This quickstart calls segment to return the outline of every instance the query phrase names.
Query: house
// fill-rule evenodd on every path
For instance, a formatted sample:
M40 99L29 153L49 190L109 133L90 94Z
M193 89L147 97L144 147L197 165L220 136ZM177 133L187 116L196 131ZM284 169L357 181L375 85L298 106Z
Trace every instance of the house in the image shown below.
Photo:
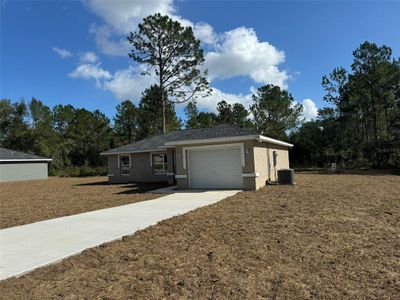
M210 188L255 190L265 185L266 180L277 180L277 170L289 167L288 149L294 145L254 133L253 130L226 125L220 125L212 128L206 128L175 131L155 136L103 152L100 154L108 157L108 173L109 182L114 183L141 182L166 182L177 185L181 189L195 189Z
M3 148L0 148L0 182L17 181L40 179L48 179L48 163L53 159L46 158L39 156L16 151Z

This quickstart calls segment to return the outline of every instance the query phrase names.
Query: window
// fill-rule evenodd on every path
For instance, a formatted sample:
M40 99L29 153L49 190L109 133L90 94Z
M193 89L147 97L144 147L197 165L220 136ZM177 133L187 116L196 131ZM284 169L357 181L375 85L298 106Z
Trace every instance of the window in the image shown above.
M154 175L161 175L166 174L167 170L167 155L165 154L154 154L152 155L153 165L153 171Z
M130 156L128 155L122 155L119 157L120 171L121 175L130 175L131 163Z

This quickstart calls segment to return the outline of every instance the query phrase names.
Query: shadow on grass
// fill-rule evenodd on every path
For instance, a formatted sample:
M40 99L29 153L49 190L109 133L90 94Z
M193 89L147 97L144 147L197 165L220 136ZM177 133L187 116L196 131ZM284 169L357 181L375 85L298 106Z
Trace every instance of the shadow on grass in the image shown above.
M76 184L73 186L82 186L80 187L87 186L104 186L108 185L113 186L117 186L120 188L124 189L123 191L115 193L118 194L136 194L145 193L154 190L167 187L169 186L168 184L164 182L156 183L110 183L107 181L102 181L100 182L93 182Z
M94 182L84 183L76 184L73 186L97 186L112 185L107 181L103 181L99 182Z
M126 190L116 193L117 194L139 194L144 193L158 189L167 187L170 186L166 183L132 183L128 184L124 184L120 186Z

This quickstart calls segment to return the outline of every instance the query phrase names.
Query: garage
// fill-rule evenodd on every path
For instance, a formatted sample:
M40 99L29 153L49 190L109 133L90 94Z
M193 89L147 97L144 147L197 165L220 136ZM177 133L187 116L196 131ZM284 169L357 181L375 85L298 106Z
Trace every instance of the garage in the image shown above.
M4 148L0 148L0 182L20 181L27 180L48 179L48 163L52 161L52 159L8 149Z
M243 185L241 151L241 147L229 147L231 148L205 149L192 149L188 151L188 160L189 182L190 188L199 189L203 188L240 189L244 186Z

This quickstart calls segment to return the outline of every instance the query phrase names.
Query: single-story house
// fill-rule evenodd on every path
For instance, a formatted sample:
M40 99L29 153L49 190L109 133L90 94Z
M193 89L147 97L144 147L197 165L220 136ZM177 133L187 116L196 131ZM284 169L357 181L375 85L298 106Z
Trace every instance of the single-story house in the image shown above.
M0 182L17 181L29 180L42 179L48 179L48 163L53 159L46 158L39 156L21 152L3 148L0 148Z
M267 180L275 181L277 177L277 170L289 168L289 158L288 149L294 145L258 134L252 130L223 124L212 128L205 128L175 131L151 137L101 153L108 158L108 174L109 182L114 183L141 182L167 182L171 184L177 184L178 189L201 189L205 188L226 189L237 189L254 190L264 186Z

